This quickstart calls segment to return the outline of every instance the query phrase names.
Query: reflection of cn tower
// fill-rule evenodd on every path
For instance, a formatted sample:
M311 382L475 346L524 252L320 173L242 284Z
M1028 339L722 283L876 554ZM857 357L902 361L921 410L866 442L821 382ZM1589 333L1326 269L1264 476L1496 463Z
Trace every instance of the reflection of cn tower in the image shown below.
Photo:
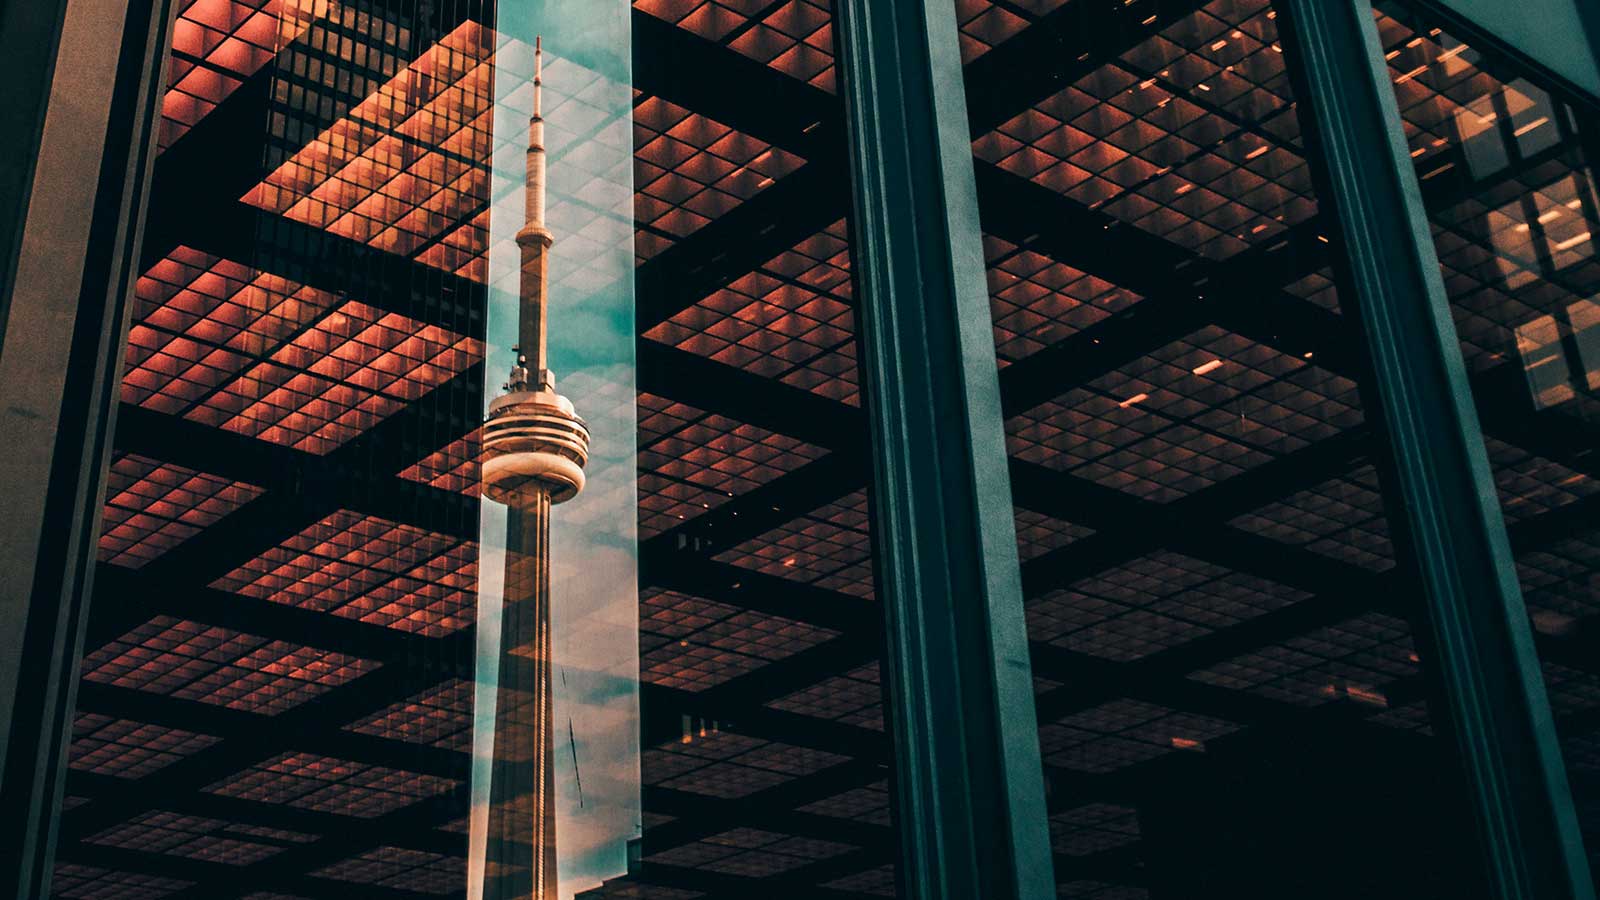
M551 507L577 495L584 487L589 434L570 401L556 393L546 354L548 259L554 238L545 224L546 163L542 114L542 42L536 42L534 100L527 157L526 220L516 237L521 259L518 358L502 396L494 400L483 428L483 495L509 507L502 635L502 676L496 738L497 769L492 790L491 835L503 839L499 861L530 870L532 900L554 900L557 896L549 552ZM532 672L521 666L506 666L511 651L534 662ZM532 857L510 847L531 842ZM525 672L524 677L505 678L507 672Z

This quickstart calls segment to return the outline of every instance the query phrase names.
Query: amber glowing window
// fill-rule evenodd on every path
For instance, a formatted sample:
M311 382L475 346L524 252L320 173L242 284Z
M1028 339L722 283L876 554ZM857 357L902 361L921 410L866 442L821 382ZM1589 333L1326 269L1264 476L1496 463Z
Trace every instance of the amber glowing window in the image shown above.
M1097 277L992 236L984 237L997 357L1002 367L1024 358L1142 300L1142 296Z
M637 251L641 260L648 259L762 191L804 164L801 158L659 97L645 95L636 102L634 112Z
M187 413L187 417L224 429L319 454L330 452L479 361L483 350L478 341L353 301L347 302Z
M299 808L365 818L373 818L454 789L460 783L451 779L303 753L286 753L204 788L208 793L270 804L285 804Z
M1593 262L1592 219L1584 212L1597 194L1588 172L1570 172L1553 162L1537 168L1525 178L1490 178L1480 194L1432 214L1435 240L1463 352L1470 368L1483 371L1510 360L1518 360L1531 371L1537 362L1546 362L1554 378L1552 393L1533 385L1541 409L1574 397L1566 372L1561 334L1585 332L1592 317L1590 296L1599 285Z
M1020 32L1049 13L1067 4L1069 0L955 0L959 26L963 62L971 62Z
M1542 90L1520 78L1506 84L1482 66L1483 54L1449 33L1435 28L1419 34L1394 17L1379 12L1377 24L1408 139L1424 180L1442 174L1463 160L1473 175L1482 176L1510 161L1504 145L1508 138L1529 156L1560 141L1550 97ZM1454 158L1440 151L1458 148L1464 152Z
M191 887L193 882L153 875L105 869L100 867L70 863L58 863L55 867L51 883L52 896L74 900L157 900Z
M766 741L724 731L686 734L683 738L646 751L642 758L644 783L727 799L744 797L806 775L810 775L847 761L847 757L819 750Z
M826 450L786 436L646 393L638 396L640 424L640 537L650 538L721 504L729 499L772 481L826 455Z
M475 494L481 483L481 458L480 433L476 429L469 434L454 441L400 472L397 477L418 482L452 492Z
M123 400L314 453L327 453L482 359L482 344L443 329L300 285L283 278L180 247L140 278L136 292L138 321L130 333Z
M213 736L90 713L79 713L74 720L70 759L71 768L93 773L133 779L149 774L216 743L220 739Z
M102 561L137 569L261 494L260 488L128 453L114 460L109 468L99 556Z
M270 715L290 709L379 667L377 662L160 615L86 656L83 663L84 680Z
M865 491L858 491L840 500L823 506L716 556L716 560L859 597L872 597L871 551Z
M646 332L647 338L844 402L859 406L860 389L855 354L849 252L842 220Z
M831 92L836 90L832 37L831 0L782 0L778 2L763 0L634 0L634 7L707 39L721 44L790 76Z
M129 851L167 854L205 861L240 866L257 863L282 851L284 846L243 839L230 829L230 823L225 821L164 811L155 811L140 815L129 821L86 838L86 842Z
M647 862L752 878L764 878L847 853L857 849L854 845L821 839L800 837L748 828L738 828L652 854L647 857Z
M224 259L180 246L139 278L135 294L135 325L131 328L122 395L124 400L166 413L182 414L240 372L253 360L267 356L338 303L333 295Z
M768 703L771 708L876 730L884 730L884 717L878 664L874 662L857 668L847 673L832 677Z
M243 198L247 203L352 240L482 280L488 197L488 173L493 91L493 32L469 20L438 42L269 175ZM457 252L426 253L438 244Z
M1191 679L1216 686L1245 691L1297 705L1313 706L1344 699L1371 706L1388 707L1389 699L1384 690L1391 682L1418 674L1418 658L1404 621L1377 612L1332 625L1189 674Z
M476 545L377 517L340 510L214 582L214 587L274 602L324 612L405 631L437 636L457 630L469 623L471 607L476 597Z
M279 50L297 38L315 20L327 14L333 0L182 0L173 29L171 58L168 67L168 90L163 99L160 143L167 148L277 55Z
M1206 742L1237 731L1240 726L1221 719L1178 711L1155 704L1129 699L1119 699L1068 716L1040 727L1041 750L1047 764L1090 773L1107 773L1178 751L1192 752L1202 751Z
M641 592L640 624L641 640L641 680L662 686L697 691L712 687L808 649L836 636L836 632L774 615L759 614L680 593L651 588Z
M1010 452L1019 458L1078 475L1146 499L1165 502L1190 494L1358 424L1361 418L1355 383L1309 362L1250 341L1213 325L1008 421Z
M978 158L1209 258L1221 259L1279 236L1286 227L1310 219L1316 212L1275 28L1267 0L1248 0L1227 5L1232 14L1226 20L1205 9L1192 13L1105 66L977 139L973 147Z
M452 679L349 725L345 729L365 734L463 751L470 749L472 740L473 682L462 679Z
M1162 552L1141 558L1047 594L1031 602L1027 608L1031 637L1087 654L1122 661L1139 658L1307 599L1307 593L1171 552Z

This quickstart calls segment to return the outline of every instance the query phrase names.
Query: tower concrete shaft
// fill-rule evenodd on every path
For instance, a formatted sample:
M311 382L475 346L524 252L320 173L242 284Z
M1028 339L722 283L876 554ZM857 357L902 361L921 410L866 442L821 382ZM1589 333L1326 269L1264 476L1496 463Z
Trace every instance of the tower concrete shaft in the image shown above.
M555 240L545 223L546 163L542 109L542 40L536 42L534 104L529 133L525 221L516 238L521 258L517 359L503 394L492 402L483 429L483 497L508 505L501 648L502 674L496 718L496 749L491 788L490 838L498 846L497 858L529 873L528 880L517 879L517 896L543 900L557 899L557 874L550 539L551 507L577 495L583 489L590 434L569 400L557 394L548 363L547 326L549 256Z

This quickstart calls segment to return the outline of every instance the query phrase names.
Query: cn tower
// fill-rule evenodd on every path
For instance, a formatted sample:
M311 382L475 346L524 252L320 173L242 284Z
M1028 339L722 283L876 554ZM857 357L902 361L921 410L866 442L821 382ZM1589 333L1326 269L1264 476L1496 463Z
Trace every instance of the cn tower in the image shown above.
M496 767L491 794L491 831L502 840L502 861L524 862L530 871L532 900L557 900L550 570L550 519L552 506L570 500L584 488L590 434L569 400L557 393L548 363L547 328L548 263L554 237L544 222L547 168L542 110L542 39L536 39L533 111L526 160L525 222L516 237L520 255L517 359L501 396L492 401L483 429L483 497L508 506L501 648L502 678L497 716ZM504 848L523 846L531 838L531 856ZM533 666L512 665L513 654Z

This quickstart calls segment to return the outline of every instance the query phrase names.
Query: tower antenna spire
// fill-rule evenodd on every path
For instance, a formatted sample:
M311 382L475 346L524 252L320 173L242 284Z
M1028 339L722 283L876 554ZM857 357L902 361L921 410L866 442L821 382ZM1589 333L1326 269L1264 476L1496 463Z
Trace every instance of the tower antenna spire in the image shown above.
M534 86L534 96L533 119L542 121L542 36L536 36Z
M543 62L542 35L535 40L534 96L526 159L525 221L516 238L521 254L521 275L519 325L520 352L528 358L527 364L518 359L518 369L527 369L526 386L533 389L553 387L553 379L548 370L546 331L548 276L548 257L555 238L546 225L547 161L542 101Z

